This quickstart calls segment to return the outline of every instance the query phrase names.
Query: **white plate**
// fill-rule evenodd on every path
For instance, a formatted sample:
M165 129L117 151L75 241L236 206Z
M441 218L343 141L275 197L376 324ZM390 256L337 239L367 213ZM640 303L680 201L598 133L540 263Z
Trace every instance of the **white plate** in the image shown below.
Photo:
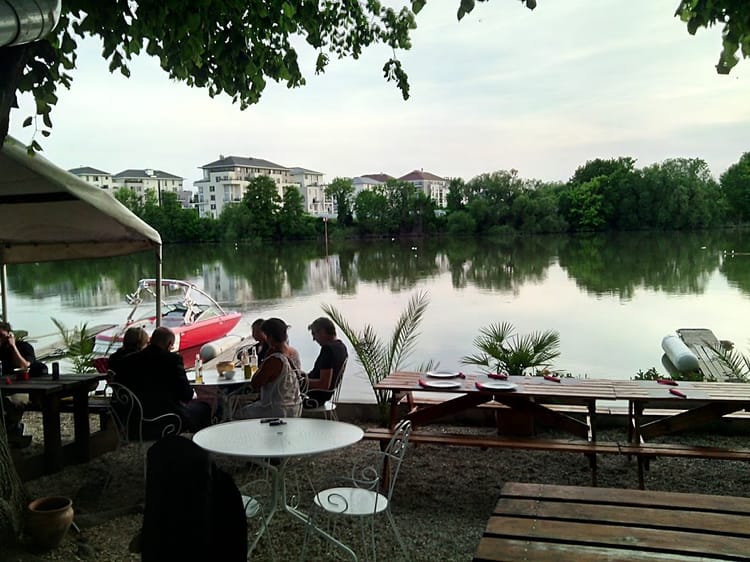
M429 377L436 378L446 378L444 379L459 377L459 372L437 371L430 371L425 374Z
M505 381L497 380L489 380L491 381L481 383L482 389L493 390L499 390L504 391L515 390L518 386L514 383Z
M432 388L446 389L455 388L459 388L463 385L458 381L448 380L436 380L438 381L425 380L423 385Z

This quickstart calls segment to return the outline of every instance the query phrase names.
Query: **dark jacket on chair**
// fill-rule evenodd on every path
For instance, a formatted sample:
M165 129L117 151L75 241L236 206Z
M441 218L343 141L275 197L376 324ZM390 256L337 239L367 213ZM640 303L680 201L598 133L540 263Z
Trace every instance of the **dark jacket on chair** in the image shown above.
M149 449L147 456L146 496L141 539L142 562L174 560L182 562L206 562L212 560L244 562L247 558L247 526L242 498L231 477L216 466L205 451L188 439L177 436L169 436L160 440Z

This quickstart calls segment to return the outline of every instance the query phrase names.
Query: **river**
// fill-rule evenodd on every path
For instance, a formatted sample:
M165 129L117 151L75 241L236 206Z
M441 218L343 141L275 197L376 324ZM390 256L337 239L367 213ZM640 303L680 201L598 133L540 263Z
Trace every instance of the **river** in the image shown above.
M321 304L334 305L356 329L370 323L383 338L388 338L402 309L415 291L428 291L430 300L415 353L407 368L434 358L442 369L468 370L460 358L475 351L472 342L481 328L492 323L511 322L520 334L543 330L559 331L561 355L552 366L582 377L629 378L654 366L662 372L660 339L678 328L709 328L721 339L733 340L741 352L749 353L747 319L750 315L750 242L748 234L731 230L684 233L627 233L581 236L533 236L498 241L463 239L331 243L327 257L323 243L288 243L281 245L166 246L164 250L163 277L191 280L207 291L225 307L243 312L242 332L257 317L279 316L290 324L290 341L300 352L305 367L311 367L318 350L305 327L322 312ZM142 254L120 258L8 266L8 313L14 328L27 330L32 337L56 332L52 317L71 327L86 322L91 325L122 321L129 310L123 295L133 291L138 279L154 276L152 255ZM372 393L359 365L351 361L342 393L346 399L369 399Z

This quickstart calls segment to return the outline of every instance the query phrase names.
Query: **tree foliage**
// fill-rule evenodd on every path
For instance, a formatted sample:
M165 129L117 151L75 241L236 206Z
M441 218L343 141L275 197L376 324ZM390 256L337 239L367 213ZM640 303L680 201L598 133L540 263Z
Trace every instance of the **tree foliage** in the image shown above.
M721 177L721 190L728 204L730 216L733 220L740 222L746 222L750 221L750 152L746 152L740 157L739 161L729 167Z
M35 113L42 123L35 125L45 137L52 129L51 112L58 99L58 86L70 89L77 58L78 42L85 36L99 37L103 43L102 55L109 64L109 70L130 77L129 61L143 52L158 59L161 67L172 79L206 89L211 97L226 94L243 109L259 101L269 80L286 84L290 89L305 85L305 74L324 72L332 58L359 58L367 47L380 44L390 47L394 53L381 68L386 80L395 82L405 100L409 97L409 78L395 52L411 48L410 32L416 27L416 16L426 4L426 0L403 0L400 10L377 0L363 2L312 2L308 0L270 0L249 3L242 0L222 0L195 2L180 0L99 0L66 0L62 5L61 19L54 33L39 41L14 47L0 48L0 146L7 135L10 109L17 106L16 93L32 92L36 103ZM733 0L681 0L676 13L686 24L691 35L703 26L724 25L722 50L717 70L727 74L738 61L738 51L745 57L750 56L750 3ZM303 69L299 61L303 48L317 54L313 69ZM477 0L459 0L457 15L459 20L475 8ZM529 9L536 8L537 0L520 0ZM30 149L41 150L38 141L34 138ZM23 123L30 126L34 119L29 116Z
M353 184L351 178L343 178L337 177L332 180L330 184L326 187L325 193L327 197L332 197L336 203L337 209L337 219L338 223L345 226L349 226L352 222L352 196L354 192Z

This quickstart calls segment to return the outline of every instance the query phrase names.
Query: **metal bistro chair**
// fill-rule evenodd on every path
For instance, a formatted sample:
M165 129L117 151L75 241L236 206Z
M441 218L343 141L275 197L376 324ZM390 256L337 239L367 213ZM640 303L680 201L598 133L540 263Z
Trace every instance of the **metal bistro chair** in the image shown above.
M338 421L337 408L343 379L343 375L346 369L348 358L345 359L335 377L335 384L333 396L327 401L322 404L317 404L317 401L308 397L307 378L306 380L305 387L302 391L304 407L302 411L303 414L322 414L326 419Z
M111 409L119 440L118 446L137 441L143 461L145 478L147 467L147 459L145 453L144 444L152 440L144 440L144 427L154 424L159 430L159 437L179 434L182 429L182 420L176 413L169 413L151 418L144 417L143 407L137 396L127 387L118 383L108 383L106 393L110 398Z
M410 560L409 555L390 510L393 493L400 468L407 446L411 428L411 422L403 419L394 430L393 435L385 450L378 454L379 461L377 465L355 466L350 477L344 479L351 485L330 488L317 493L314 498L314 505L332 517L345 516L360 518L363 539L366 543L366 521L369 517L370 547L372 551L372 559L376 561L375 516L381 513L385 514L405 560ZM310 529L307 530L303 550L304 554ZM335 521L331 532L335 533ZM314 524L312 515L309 524Z

